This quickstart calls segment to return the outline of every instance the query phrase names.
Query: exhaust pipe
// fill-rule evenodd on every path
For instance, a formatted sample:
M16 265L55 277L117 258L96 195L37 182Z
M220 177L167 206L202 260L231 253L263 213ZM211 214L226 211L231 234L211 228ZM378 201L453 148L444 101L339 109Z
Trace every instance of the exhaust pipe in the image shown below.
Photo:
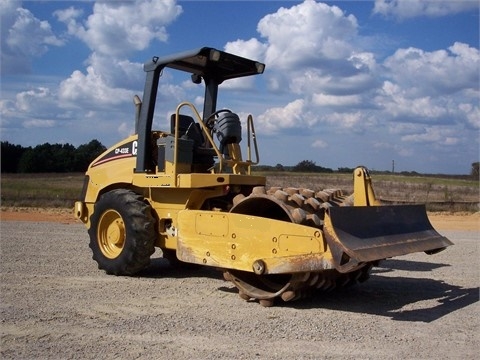
M138 134L138 126L140 114L141 110L142 102L138 95L135 95L133 99L133 100L135 107L135 134Z

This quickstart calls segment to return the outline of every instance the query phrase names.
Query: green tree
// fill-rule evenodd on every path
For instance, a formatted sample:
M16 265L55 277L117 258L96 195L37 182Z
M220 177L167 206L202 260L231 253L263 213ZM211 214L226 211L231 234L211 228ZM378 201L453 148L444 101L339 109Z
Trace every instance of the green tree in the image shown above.
M70 144L55 144L45 143L32 148L30 148L22 154L19 163L18 171L24 173L53 172L72 172L74 169L74 162L73 164L75 147Z
M472 177L478 179L480 174L479 170L480 164L480 162L474 162L473 164L472 162L471 175Z
M315 172L316 170L316 163L310 160L303 160L294 166L292 170L295 172Z
M1 173L16 173L18 168L19 161L23 154L28 148L25 148L19 145L12 144L7 141L1 141Z
M17 171L21 173L41 172L41 165L38 161L38 156L35 155L35 151L31 148L28 148L22 155L19 160Z
M277 165L276 163L275 170L278 171L283 171L285 170L282 164L278 163Z
M353 173L354 169L352 168L344 167L340 167L336 170L340 173Z
M34 173L45 172L85 172L91 161L107 149L97 140L95 139L86 144L81 145L77 148L70 144L54 144L46 143L33 147L24 148L19 145L15 145L5 142L1 142L1 172L8 172Z
M106 150L106 147L99 142L99 141L95 139L86 144L81 145L76 149L75 154L74 167L74 171L81 172L85 172L92 161L98 156Z
M303 160L293 167L292 171L297 172L317 172L332 173L333 171L332 169L319 166L313 161L309 160Z

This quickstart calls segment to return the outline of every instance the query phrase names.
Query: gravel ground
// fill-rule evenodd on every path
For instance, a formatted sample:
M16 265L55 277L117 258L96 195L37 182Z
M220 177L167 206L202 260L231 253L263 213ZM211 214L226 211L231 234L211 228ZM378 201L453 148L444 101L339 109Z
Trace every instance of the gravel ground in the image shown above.
M317 295L310 299L268 308L261 307L258 303L242 301L233 286L222 279L219 272L208 268L189 270L171 267L164 259L156 258L148 269L136 278L108 276L97 268L91 257L86 230L82 224L26 221L3 221L1 227L1 359L337 359L478 359L479 343L479 230L440 230L456 244L437 255L415 254L387 260L374 270L369 281L353 288Z

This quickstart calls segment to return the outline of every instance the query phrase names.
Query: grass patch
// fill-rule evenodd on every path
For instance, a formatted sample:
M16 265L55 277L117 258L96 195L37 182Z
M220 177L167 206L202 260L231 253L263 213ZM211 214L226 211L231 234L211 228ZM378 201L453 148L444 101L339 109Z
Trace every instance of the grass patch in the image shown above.
M84 179L84 174L70 173L65 174L2 174L1 179L1 205L7 207L40 207L63 208L73 208L75 201L79 199Z

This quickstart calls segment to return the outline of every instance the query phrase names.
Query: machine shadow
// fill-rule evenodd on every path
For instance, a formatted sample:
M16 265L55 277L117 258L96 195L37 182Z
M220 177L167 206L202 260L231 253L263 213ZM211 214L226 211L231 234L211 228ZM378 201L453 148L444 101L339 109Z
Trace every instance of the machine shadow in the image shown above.
M416 261L400 259L388 259L380 262L378 266L373 269L373 273L383 273L390 272L396 270L409 271L422 272L426 272L434 270L443 267L447 267L451 266L450 264L436 263Z
M479 288L464 288L439 280L424 278L416 278L397 276L384 276L384 274L397 270L423 272L427 272L450 265L446 264L393 259L388 259L381 263L378 268L374 268L368 281L350 288L342 289L326 293L315 292L309 300L293 305L297 308L312 308L319 307L332 310L356 312L384 316L399 321L417 321L429 323L455 311L479 301Z
M313 292L310 297L292 302L284 302L277 300L274 306L281 307L289 307L299 309L310 309L319 308L337 311L343 311L383 316L398 321L432 322L446 315L479 301L479 288L464 288L433 279L396 276L386 275L396 270L408 271L427 272L450 265L446 264L393 259L388 259L381 263L379 267L374 268L368 282L347 288L334 290L330 292ZM153 258L149 267L140 272L137 276L148 278L200 278L223 279L222 272L214 268L199 265L181 264L170 264L168 260L163 258ZM238 293L238 289L229 282L217 288L219 292Z
M356 312L389 317L393 320L402 321L417 321L429 323L455 311L479 301L479 288L463 288L436 280L400 277L394 278L373 275L371 279L366 283L350 289L342 289L326 294L316 294L311 299L299 304L291 304L297 308L310 308L319 307L332 310Z
M194 277L213 278L223 279L222 272L214 268L206 266L184 263L172 263L168 260L162 257L152 258L149 266L135 275L138 277L151 278L175 278L177 279Z

